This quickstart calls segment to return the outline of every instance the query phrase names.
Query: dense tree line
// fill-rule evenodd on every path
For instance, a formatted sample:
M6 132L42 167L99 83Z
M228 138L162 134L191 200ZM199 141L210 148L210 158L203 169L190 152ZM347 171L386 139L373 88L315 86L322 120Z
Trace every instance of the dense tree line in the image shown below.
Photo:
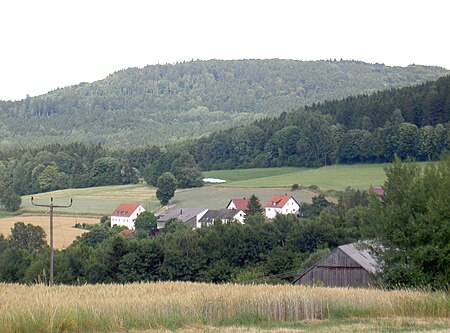
M141 69L131 68L113 73L103 80L59 89L38 97L28 97L19 102L0 101L0 141L22 147L41 147L50 143L83 142L93 144L105 144L111 147L160 145L200 136L222 129L247 123L265 116L278 116L281 112L332 99L338 99L361 93L369 93L382 89L404 86L434 80L449 72L443 68L422 66L392 67L355 61L312 61L274 60L251 60L229 61L214 60L150 66ZM370 118L376 128L378 119L371 111ZM434 104L433 98L428 102Z
M77 188L138 183L140 176L144 177L150 184L156 186L158 178L165 172L173 173L178 188L186 188L203 186L202 175L192 155L184 151L173 148L169 150L154 146L142 148L111 150L99 145L88 145L76 143L64 145L56 144L34 149L5 149L0 152L0 201L7 210L12 211L18 210L21 202L20 196L24 195L70 188Z
M351 96L338 101L332 100L306 107L309 110L331 115L335 120L346 128L351 129L360 129L372 131L376 128L381 127L388 121L394 109L401 109L405 122L411 123L419 127L429 126L433 126L440 123L445 124L450 121L450 77L446 76L434 81L415 86L409 87L404 89L398 88L376 92L372 94L367 94Z
M40 149L22 149L2 150L0 154L0 197L4 206L13 211L18 209L17 204L13 206L17 201L16 196L56 190L68 188L78 188L94 186L138 183L138 171L137 167L139 163L137 154L131 159L120 152L113 153L100 146L87 146L83 144L70 144L68 145L53 145L44 147ZM140 150L144 165L149 163L148 154L152 147L145 151ZM16 207L11 209L7 207Z
M253 124L215 133L206 138L201 138L197 142L186 144L187 148L195 158L203 170L263 167L298 166L305 166L314 167L339 163L358 163L391 162L395 153L402 158L410 156L418 160L436 160L442 152L450 148L450 126L439 124L432 126L418 127L414 124L404 122L401 110L396 110L381 128L375 128L372 132L362 129L352 129L348 130L338 123L330 115L323 115L303 110L283 114L278 118L259 121Z

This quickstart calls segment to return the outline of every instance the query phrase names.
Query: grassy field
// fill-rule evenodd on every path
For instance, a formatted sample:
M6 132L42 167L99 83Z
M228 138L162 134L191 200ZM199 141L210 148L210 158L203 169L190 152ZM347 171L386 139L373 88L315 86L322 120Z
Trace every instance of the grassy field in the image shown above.
M274 194L286 194L291 195L299 202L311 202L311 200L316 194L315 192L308 190L290 191L290 188L229 188L213 186L206 186L201 188L181 190L177 190L175 196L172 200L176 207L185 207L200 208L204 207L212 209L216 209L225 208L231 199L236 198L249 198L253 193L257 196L263 206Z
M54 247L57 249L62 249L68 246L79 236L86 232L85 230L74 228L75 223L95 224L99 223L99 219L86 218L82 217L70 217L54 216L53 222L54 228ZM11 229L16 222L22 222L26 224L31 224L36 226L40 226L46 231L47 241L48 243L49 231L49 215L43 216L31 216L23 215L19 216L0 218L0 233L6 236L10 234Z
M384 184L385 178L384 167L388 164L357 164L353 165L339 165L327 166L319 168L278 168L256 169L234 170L220 170L205 172L205 177L220 178L228 182L218 185L224 187L289 187L296 183L302 186L306 186L315 185L324 190L343 190L349 186L360 189L367 189L371 186L378 186Z
M37 194L33 195L36 202L41 203L48 204L51 196L55 199L55 204L65 204L69 203L69 199L73 198L73 206L67 209L54 209L63 214L79 214L96 216L109 215L121 203L140 203L148 210L155 210L159 205L155 195L156 189L145 184L106 186L101 187L77 189L70 189ZM32 206L30 196L23 196L21 208L27 212L44 212L46 208Z
M133 332L281 332L418 332L422 331L447 332L450 326L450 295L444 292L390 291L363 289L305 287L288 285L281 286L259 285L221 285L193 283L169 282L165 283L149 283L121 285L95 285L47 287L43 285L22 285L0 284L1 305L0 310L0 332Z
M272 195L287 193L294 196L299 202L308 202L318 193L308 190L308 186L313 185L319 186L323 190L343 190L348 186L361 189L367 189L371 186L376 186L384 184L385 176L383 168L388 164L360 164L356 165L336 165L319 168L293 168L289 167L279 168L225 170L204 172L205 177L220 178L224 179L228 182L222 184L208 185L202 188L177 190L175 196L172 201L176 207L203 207L213 209L224 208L231 198L248 197L255 193L263 205ZM70 198L74 198L73 206L68 209L60 209L60 214L95 216L109 215L116 208L119 203L140 203L148 210L155 211L161 206L155 196L156 188L143 184L136 184L134 185L110 186L80 189L71 189L38 194L33 196L39 202L48 203L50 197L55 198L55 203L67 204ZM29 212L45 212L45 210L31 205L30 196L23 196L22 211ZM298 184L304 188L300 191L290 192L292 184Z

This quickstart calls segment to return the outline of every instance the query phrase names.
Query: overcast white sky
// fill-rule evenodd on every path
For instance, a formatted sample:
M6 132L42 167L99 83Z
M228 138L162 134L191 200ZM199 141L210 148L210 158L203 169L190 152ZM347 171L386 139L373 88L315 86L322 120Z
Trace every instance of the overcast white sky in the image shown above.
M450 69L450 1L444 0L411 1L395 0L280 0L268 1L228 0L224 1L178 0L151 1L129 0L116 1L86 0L7 0L0 3L0 100L21 99L28 94L35 96L63 86L98 80L117 70L130 67L143 67L149 64L161 64L194 59L224 59L275 58L304 60L337 59L352 59L395 66L406 66L410 64L436 65Z

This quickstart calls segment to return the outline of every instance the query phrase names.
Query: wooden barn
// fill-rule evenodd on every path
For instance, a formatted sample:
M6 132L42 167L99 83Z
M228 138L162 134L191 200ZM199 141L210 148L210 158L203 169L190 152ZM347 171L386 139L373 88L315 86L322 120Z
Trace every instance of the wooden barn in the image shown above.
M378 265L374 257L366 250L362 249L356 244L349 244L340 246L331 252L303 273L293 281L293 284L304 285L317 285L329 287L369 287L372 274L377 271Z

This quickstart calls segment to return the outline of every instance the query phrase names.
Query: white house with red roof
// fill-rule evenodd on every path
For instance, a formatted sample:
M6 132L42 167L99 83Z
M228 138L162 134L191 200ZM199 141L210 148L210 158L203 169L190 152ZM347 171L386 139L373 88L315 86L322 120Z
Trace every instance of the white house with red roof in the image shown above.
M245 198L239 199L231 199L226 208L229 209L231 209L240 210L244 212L246 211L248 206L249 200L244 197Z
M134 230L134 224L136 219L141 213L145 211L144 207L139 204L121 204L111 213L111 227L115 226L115 225L128 227L126 228Z
M290 214L298 214L300 206L296 200L292 196L284 195L275 195L265 204L265 216L270 219L274 218L277 214L281 214L285 215Z

